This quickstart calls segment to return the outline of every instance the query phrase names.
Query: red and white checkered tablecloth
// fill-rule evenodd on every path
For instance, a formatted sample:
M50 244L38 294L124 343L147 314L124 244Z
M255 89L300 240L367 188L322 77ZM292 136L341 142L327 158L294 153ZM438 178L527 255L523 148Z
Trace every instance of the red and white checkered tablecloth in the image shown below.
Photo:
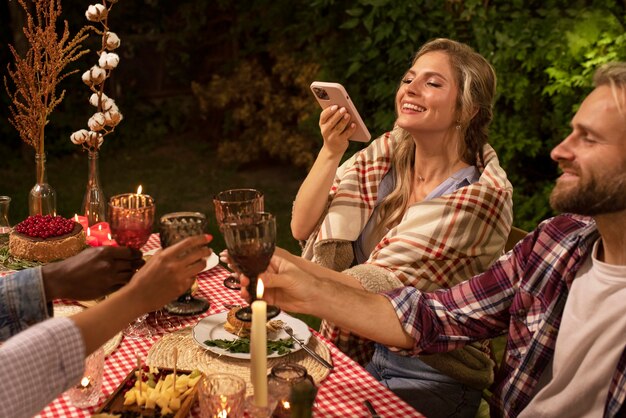
M424 417L372 377L365 369L345 355L331 343L313 330L314 335L328 345L335 368L319 387L314 407L314 417L369 417L370 415L363 402L368 399L381 417ZM126 376L136 366L136 353L145 358L150 348L160 337L154 337L150 339L132 339L124 337L118 348L106 358L101 403L112 393ZM198 294L211 302L210 310L197 316L183 317L167 317L172 321L179 321L175 324L181 328L195 325L201 317L224 311L224 304L242 303L239 293L223 286L223 281L229 272L220 265L198 276ZM37 415L43 417L88 417L98 408L80 409L73 407L65 396L60 396ZM153 234L142 250L146 251L160 247L158 235ZM192 410L190 416L199 416L197 404ZM150 324L159 328L150 314Z

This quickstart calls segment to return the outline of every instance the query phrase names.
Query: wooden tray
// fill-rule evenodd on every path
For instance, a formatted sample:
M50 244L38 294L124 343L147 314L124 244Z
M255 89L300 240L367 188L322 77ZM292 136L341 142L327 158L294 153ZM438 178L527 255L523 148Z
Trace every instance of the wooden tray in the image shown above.
M147 409L136 404L130 405L124 405L124 389L128 381L135 378L135 372L138 370L135 368L130 372L106 401L96 412L96 414L106 413L113 414L119 414L123 412L133 412L137 413L137 417L161 417L161 413L160 408L152 409ZM205 375L201 373L201 377L193 388L192 392L188 395L182 403L180 408L174 415L170 414L165 416L177 418L184 418L188 416L191 408L196 400L199 387ZM190 374L193 371L185 370L177 370L177 376ZM173 369L165 368L159 368L160 371L166 371L168 375L173 373Z

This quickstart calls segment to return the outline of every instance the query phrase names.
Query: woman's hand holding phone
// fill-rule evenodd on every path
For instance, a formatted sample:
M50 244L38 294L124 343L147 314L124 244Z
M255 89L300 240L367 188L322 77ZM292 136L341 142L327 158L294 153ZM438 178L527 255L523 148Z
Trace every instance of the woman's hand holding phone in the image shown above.
M319 124L322 136L324 140L324 145L332 155L343 155L347 149L349 144L348 140L353 135L356 130L356 124L352 122L350 115L345 108L333 105L323 110L320 116Z
M328 138L332 140L329 135L335 135L335 130L339 130L339 137L343 138L345 133L349 140L364 142L368 142L372 137L342 84L325 82L314 81L310 86L311 90L319 104L324 110L320 117L320 127L325 140Z

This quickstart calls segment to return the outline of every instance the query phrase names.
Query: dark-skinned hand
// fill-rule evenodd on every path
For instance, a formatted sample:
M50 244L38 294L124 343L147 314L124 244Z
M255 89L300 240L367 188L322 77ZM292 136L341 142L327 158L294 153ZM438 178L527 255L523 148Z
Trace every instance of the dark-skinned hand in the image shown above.
M109 294L123 286L129 281L137 269L145 263L139 250L126 247L101 246L89 248L74 256L59 262L51 263L43 266L42 270L46 299L50 301L57 298L63 298L81 300L89 300L98 298Z

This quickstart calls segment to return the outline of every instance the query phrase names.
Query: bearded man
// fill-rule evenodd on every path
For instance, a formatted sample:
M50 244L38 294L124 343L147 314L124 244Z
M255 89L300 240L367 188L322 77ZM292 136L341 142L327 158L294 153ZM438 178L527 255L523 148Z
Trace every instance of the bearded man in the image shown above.
M494 384L492 416L517 417L614 417L626 414L626 241L626 63L612 63L598 70L594 77L595 89L586 97L572 121L572 133L550 152L562 171L549 201L555 209L566 213L545 221L487 271L450 289L425 294L408 286L378 295L343 285L322 269L307 270L295 256L278 249L268 270L262 277L266 287L265 299L287 311L307 313L326 319L408 356L453 350L471 342L508 334L506 352Z

